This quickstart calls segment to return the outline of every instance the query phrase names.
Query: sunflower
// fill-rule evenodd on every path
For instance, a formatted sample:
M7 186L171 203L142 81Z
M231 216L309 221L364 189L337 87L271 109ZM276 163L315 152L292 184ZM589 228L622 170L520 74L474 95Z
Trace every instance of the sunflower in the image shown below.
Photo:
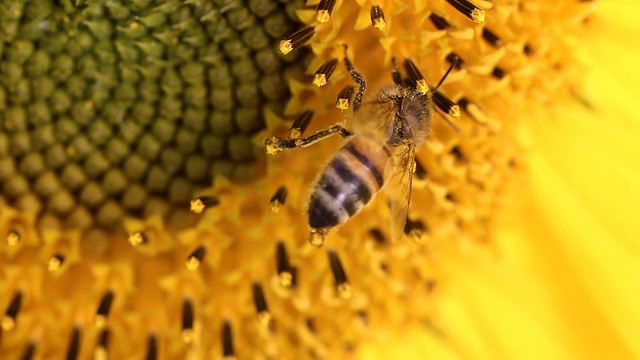
M2 231L7 235L2 250L2 350L11 355L78 358L212 358L338 358L366 354L363 343L398 343L392 332L413 328L410 339L428 347L415 356L488 357L521 357L531 347L548 356L605 354L603 349L617 349L614 358L633 355L633 319L605 306L610 295L631 315L633 303L620 290L634 260L618 261L620 277L577 272L592 269L573 256L554 303L535 300L557 273L533 261L543 248L550 253L567 237L556 227L545 233L529 225L547 224L561 212L531 211L529 205L544 207L545 191L570 204L566 189L550 181L553 167L542 153L552 127L561 129L567 118L538 112L540 105L572 104L571 113L581 110L575 99L595 99L577 82L579 70L572 52L579 36L601 26L598 18L589 17L593 3L573 3L556 6L453 0L427 6L421 2L352 2L322 1L305 5L292 1L214 1L5 3L2 13L2 117ZM338 138L311 147L264 158L262 143L267 136L302 136L341 120L348 111L350 78L342 66L343 44L373 91L390 81L391 58L411 59L422 73L418 78L435 84L451 65L455 67L434 99L448 122L435 117L429 141L416 158L414 193L405 239L391 244L385 220L389 215L382 196L326 238L323 250L309 244L304 208L313 180L328 157L340 147ZM541 323L559 318L558 309L568 310L561 319L589 321L601 332L570 328L569 322ZM607 341L592 353L577 346L597 338ZM526 239L546 237L548 246L530 250ZM595 300L573 308L574 299L563 294ZM576 225L576 234L606 234ZM512 114L528 115L535 119L511 121ZM610 224L624 224L620 217L604 216ZM523 279L533 279L531 287L518 291ZM544 257L561 268L563 258L548 256ZM543 313L523 313L521 303ZM612 244L606 254L624 255ZM533 190L523 195L516 188L524 185ZM549 330L558 340L543 337Z

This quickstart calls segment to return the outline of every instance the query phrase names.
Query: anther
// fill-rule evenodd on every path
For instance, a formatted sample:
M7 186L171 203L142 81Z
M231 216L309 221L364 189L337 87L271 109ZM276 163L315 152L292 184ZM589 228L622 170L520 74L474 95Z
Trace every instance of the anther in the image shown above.
M326 239L327 231L328 230L316 229L312 229L310 233L309 242L312 246L319 248L322 247Z
M324 86L328 81L330 77L334 71L337 65L338 61L335 57L327 61L319 67L316 71L312 82L315 86L320 87Z
M439 30L444 30L451 27L451 26L444 18L439 16L434 13L431 13L429 17L429 18L434 26Z
M295 139L300 138L309 125L312 118L314 114L314 112L310 110L306 110L299 115L293 123L291 127L288 132L288 139Z
M298 268L294 266L292 266L291 269L291 288L297 288L298 284Z
M279 212L282 207L285 203L287 195L287 190L284 186L280 186L271 198L270 201L270 208L272 212L277 213Z
M523 48L523 53L524 51L525 55L529 56L533 54L533 49L529 44L525 44Z
M506 74L504 70L503 69L499 67L495 67L492 72L492 76L498 79L502 79Z
M16 319L21 307L22 299L22 291L16 291L13 296L13 297L6 310L1 322L1 330L8 331L14 328L16 324Z
M97 343L95 348L93 352L93 360L108 360L108 352L107 354L110 333L108 329L104 328L101 332L98 337Z
M307 318L305 322L306 325L310 332L311 331L312 333L316 333L317 330L316 329L315 320L312 318Z
M455 62L455 68L457 69L461 69L464 63L463 59L460 56L453 52L450 52L446 57L446 61L450 63L450 64L454 64Z
M103 328L106 324L107 318L109 314L114 297L114 293L112 290L108 290L102 297L97 310L96 315L94 319L94 324L99 328Z
M69 343L68 348L66 355L66 360L76 360L79 354L81 335L81 328L77 326L73 329Z
M271 315L269 311L265 296L261 284L258 282L252 282L252 290L253 298L257 313L257 317L260 324L264 326L268 326L271 320Z
M315 26L308 26L300 30L287 37L280 42L279 49L281 53L285 55L292 51L297 49L303 45L312 38L315 34Z
M206 248L204 245L200 245L190 253L186 260L185 264L188 269L190 270L194 270L198 268L202 262L203 259L206 254Z
M422 236L427 230L427 229L424 223L418 219L414 221L408 218L405 224L404 231L405 235L409 236L414 242L418 242L421 240Z
M503 45L503 41L494 33L485 27L482 32L482 37L492 46L497 48Z
M60 253L56 253L50 257L47 264L49 272L54 273L55 273L59 272L63 265L66 258L64 254Z
M403 63L406 71L411 81L415 84L416 90L422 94L426 94L429 90L429 87L424 77L419 70L415 64L411 59L406 58Z
M9 247L11 247L15 246L19 243L21 239L20 234L18 231L14 230L9 230L6 237L6 241Z
M27 346L22 353L20 357L21 360L31 360L34 358L36 347L36 343L32 341L30 342L29 342Z
M417 157L414 158L415 164L415 174L418 179L423 180L427 178L428 176L428 172L424 166L421 162Z
M469 19L477 23L483 23L485 19L485 14L484 10L479 8L470 2L466 0L447 0L447 2L453 6L457 10L467 17Z
M276 248L276 269L277 273L280 283L283 287L287 287L291 286L292 280L291 266L289 260L284 243L285 242L279 241Z
M318 5L316 13L316 20L321 23L325 23L325 22L329 21L331 15L334 7L336 3L336 0L321 0L319 4Z
M142 232L138 231L137 231L130 234L128 240L129 241L131 245L136 246L147 244L149 239L148 239L147 235Z
M371 8L370 15L372 23L373 26L378 29L381 30L385 28L387 24L385 19L384 14L380 6L378 5L373 5Z
M448 115L454 118L460 118L461 116L460 110L459 106L452 101L439 91L435 91L433 97L435 105Z
M458 146L454 146L450 151L450 155L451 154L455 157L457 161L461 162L465 162L467 161L466 157L462 152Z
M217 206L220 202L218 198L214 196L201 196L203 197L198 197L190 201L190 210L195 213L199 214L206 208Z
M349 283L345 272L341 262L335 250L328 250L328 254L330 266L333 274L336 288L338 296L342 299L349 299L351 296L351 288Z
M222 334L221 338L223 351L223 358L227 359L228 358L235 358L235 353L233 344L231 324L228 320L224 320L222 327Z
M346 85L341 91L338 96L336 103L336 107L342 111L346 110L350 107L351 99L355 90L355 87L351 85Z
M147 360L156 360L158 356L158 348L157 339L155 334L149 334L147 340L147 350L145 358Z
M192 343L194 336L194 329L193 331L194 323L194 312L193 305L191 300L187 298L183 299L182 314L182 336L185 343Z
M376 243L380 245L385 245L387 240L380 230L377 228L373 228L368 231L369 235L373 238Z

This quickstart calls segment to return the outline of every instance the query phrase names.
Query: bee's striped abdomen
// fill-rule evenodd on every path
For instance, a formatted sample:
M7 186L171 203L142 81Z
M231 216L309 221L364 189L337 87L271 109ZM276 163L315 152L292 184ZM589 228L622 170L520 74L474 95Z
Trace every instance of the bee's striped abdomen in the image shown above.
M330 228L345 222L371 200L373 196L382 186L384 182L383 175L384 169L389 157L389 151L383 147L373 150L367 141L363 141L357 137L349 142L337 152L323 171L313 190L309 204L308 215L310 228L321 229Z

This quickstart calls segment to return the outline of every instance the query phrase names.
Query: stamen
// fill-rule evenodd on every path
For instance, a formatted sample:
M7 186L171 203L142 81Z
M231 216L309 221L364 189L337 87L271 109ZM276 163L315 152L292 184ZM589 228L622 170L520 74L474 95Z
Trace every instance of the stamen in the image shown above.
M272 212L277 213L279 212L282 207L285 203L287 195L287 190L284 186L280 186L270 200L270 208Z
M482 109L478 105L463 97L458 101L458 105L473 118L477 121L482 122L486 122L487 120L486 116Z
M206 254L206 248L204 245L200 245L194 250L191 253L187 258L185 263L187 268L190 270L194 270L198 268L202 262L203 259Z
M423 180L427 178L428 176L428 172L424 166L418 158L419 157L415 157L414 159L415 163L415 174L418 179Z
M288 132L288 139L296 139L301 137L304 132L307 128L314 114L314 112L310 110L306 110L299 115L294 122Z
M503 45L503 41L494 33L485 27L482 32L482 36L488 43L494 47L499 47Z
M368 325L369 321L369 317L368 313L364 310L359 310L355 313L364 325Z
M195 213L199 214L206 208L217 206L220 202L218 198L214 196L201 196L203 197L198 197L190 201L190 210Z
M287 37L280 42L279 49L281 53L285 55L292 51L297 49L303 45L312 38L315 34L315 26L308 26L298 31Z
M93 352L93 360L108 360L108 353L107 353L109 338L110 334L108 329L104 328L98 337L97 345Z
M276 268L280 283L284 287L290 287L292 283L292 279L291 266L289 260L284 243L285 242L280 241L277 243L276 254Z
M65 260L65 255L61 253L57 253L53 255L52 256L48 262L48 268L49 272L54 273L55 273L59 272L63 265Z
M321 23L325 23L325 22L329 21L331 15L334 7L336 3L336 0L321 0L319 4L318 5L316 13L316 20Z
M450 116L454 118L460 118L461 115L459 106L440 92L439 91L435 91L433 96L434 102L438 108L439 108Z
M148 335L147 346L147 352L145 358L147 360L156 360L158 356L158 348L157 339L155 334L150 334Z
M8 331L14 328L16 324L16 318L19 312L21 307L22 297L22 291L16 291L13 296L13 297L6 310L1 322L1 329L4 331Z
M107 318L109 314L110 310L114 297L114 291L108 290L103 296L99 304L99 306L96 312L96 315L94 319L94 324L99 328L103 328L106 324Z
M194 332L193 328L194 322L194 312L193 305L191 300L186 297L183 301L182 312L182 336L185 343L191 343L194 339Z
M18 231L14 230L9 230L6 237L6 241L9 247L11 247L15 246L19 243L21 239L20 234Z
M485 14L484 10L477 7L473 4L466 0L447 0L447 2L453 6L457 10L467 17L469 19L477 23L483 23L485 19Z
M222 328L222 338L223 354L223 358L234 358L235 354L233 345L232 332L231 326L229 320L224 320Z
M307 318L305 322L307 327L312 333L316 333L317 330L316 329L315 320L312 318Z
M492 72L492 76L498 79L502 79L506 74L504 70L503 69L499 67L495 67Z
M148 243L148 239L147 235L142 232L138 231L137 232L131 233L129 236L128 241L134 246L138 246L143 245Z
M411 237L414 242L420 242L423 234L428 230L422 221L418 219L414 220L407 218L404 229L404 233L408 236Z
M312 83L318 87L324 86L327 82L334 71L337 65L338 61L336 58L332 58L319 67L314 74L314 78Z
M435 288L437 284L436 280L434 279L429 279L425 281L425 286L428 292L432 292Z
M335 250L328 250L329 261L334 278L336 288L338 296L342 299L349 299L351 296L351 288L347 278L346 274L339 258Z
M371 7L370 18L371 16L372 25L376 28L380 30L384 29L385 28L387 24L385 19L384 14L380 6L378 5L374 5Z
M439 30L444 30L451 27L451 26L444 18L439 16L434 13L431 13L429 17L429 18L435 27Z
M350 105L351 99L355 90L355 87L351 85L346 85L341 91L338 96L336 103L336 107L342 111L346 110L348 109Z
M318 248L322 247L326 239L326 236L328 231L326 230L316 229L312 229L310 235L309 241L311 245Z
M464 63L463 59L458 55L454 52L450 52L446 57L446 61L450 64L456 64L455 67L457 70L461 69ZM457 62L456 60L457 58Z
M271 320L271 315L269 311L265 296L261 284L258 282L253 282L252 286L252 290L254 302L256 308L258 320L263 326L268 326Z
M79 354L80 346L81 331L80 327L76 326L73 330L69 343L68 348L66 355L66 360L76 360Z
M374 228L369 230L369 233L374 240L379 245L385 245L386 243L386 239L382 233L378 228Z
M416 90L422 94L426 94L429 90L429 87L424 77L419 70L415 64L411 59L406 58L403 63L406 71L411 81L415 83Z
M525 44L523 48L525 55L529 56L533 54L533 49L529 44Z
M31 340L23 352L20 358L22 360L31 360L34 358L36 347L36 343L32 341Z

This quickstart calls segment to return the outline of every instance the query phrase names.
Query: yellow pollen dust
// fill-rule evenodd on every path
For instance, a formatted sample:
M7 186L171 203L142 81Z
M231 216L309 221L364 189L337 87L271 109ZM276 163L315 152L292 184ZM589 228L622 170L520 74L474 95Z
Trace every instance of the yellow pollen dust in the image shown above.
M20 239L20 237L18 233L16 231L12 230L8 232L6 239L7 244L11 247L15 246L19 243Z
M429 87L425 79L420 79L422 80L418 80L416 84L416 89L422 94L427 94L429 91Z
M61 269L63 262L61 259L55 256L53 256L48 260L47 267L49 272L54 274L59 272Z
M190 210L195 213L198 214L200 214L205 208L206 207L204 203L201 199L195 199L190 201Z
M315 86L320 87L321 87L327 84L327 80L325 75L323 74L316 74L312 82Z
M270 137L265 140L265 150L268 155L275 155L282 151L282 149L279 145L279 140L275 137Z
M131 234L130 234L128 239L129 243L133 245L133 246L137 246L141 245L145 242L143 234L140 232L135 232Z
M292 128L288 133L288 138L291 139L295 139L300 138L302 134L299 128Z
M107 360L108 358L107 354L107 350L102 346L97 346L93 353L93 360Z
M337 100L336 107L342 111L347 110L349 107L349 101L350 100L341 98Z
M267 326L270 324L272 318L271 314L267 311L263 311L259 313L258 313L257 317L258 321L261 325L266 327Z
M452 117L456 118L456 119L461 117L461 113L459 105L454 105L449 109L448 114L449 115Z
M312 246L320 248L321 247L322 247L325 241L326 234L322 231L313 229L315 230L312 230L310 235L309 242Z
M329 21L330 17L330 14L328 10L319 10L316 15L316 20L321 23L325 23Z
M277 214L281 209L283 205L278 199L274 199L271 203L270 201L270 209L272 212Z
M293 278L291 273L287 272L283 272L278 275L279 281L281 286L285 287L289 287L293 284L292 283Z
M185 264L188 270L194 270L196 269L200 266L201 262L201 261L194 256L190 256L186 261Z
M292 51L293 49L293 47L290 40L282 40L279 45L279 50L282 54L286 55Z
M472 12L471 16L474 22L479 23L483 23L485 20L485 11L482 9L474 9Z
M386 21L382 18L378 18L373 20L373 26L379 30L383 30L386 26L387 25Z
M182 330L182 337L184 342L188 344L192 343L193 342L195 337L194 330L192 329L186 329Z
M339 298L345 300L351 299L352 293L351 287L349 283L344 283L337 286L337 293Z
M103 315L99 314L95 316L94 321L94 325L99 329L103 329L107 324L107 318Z
M2 319L2 321L0 323L2 330L7 331L8 331L14 328L15 326L15 319L9 316L4 316Z

